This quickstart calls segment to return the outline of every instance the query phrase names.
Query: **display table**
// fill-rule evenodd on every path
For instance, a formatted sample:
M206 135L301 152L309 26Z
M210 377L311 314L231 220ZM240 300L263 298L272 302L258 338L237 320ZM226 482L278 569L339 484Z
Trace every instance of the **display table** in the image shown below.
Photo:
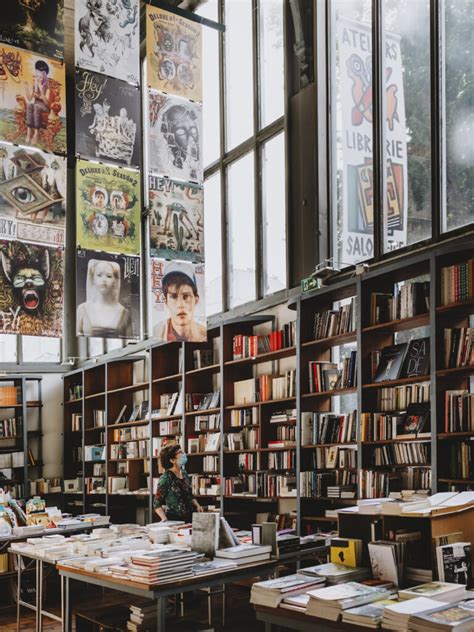
M329 621L329 620L306 615L304 612L300 612L279 607L273 608L257 605L254 606L257 620L265 623L265 632L272 632L273 626L287 628L293 631L310 632L367 632L368 628L345 623ZM377 628L380 630L384 628Z

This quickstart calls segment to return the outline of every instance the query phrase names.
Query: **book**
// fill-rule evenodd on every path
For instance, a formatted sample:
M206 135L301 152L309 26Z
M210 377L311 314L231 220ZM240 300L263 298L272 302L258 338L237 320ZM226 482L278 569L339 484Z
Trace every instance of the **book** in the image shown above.
M441 605L436 608L413 615L410 619L410 632L442 632L446 631L465 632L471 632L474 628L474 600L472 599L449 605Z
M441 545L436 548L437 567L440 581L467 585L471 576L471 547L470 542L461 542L463 541L450 544Z
M429 431L430 407L428 403L410 403L404 416L397 425L396 432L396 437L413 438L421 433Z
M414 377L427 375L429 373L430 359L430 341L429 337L411 340L405 355L401 377Z
M290 595L294 596L303 593L325 583L323 578L313 578L296 573L295 574L255 583L252 586L250 599L250 603L274 608L278 606L282 600Z
M401 577L400 568L400 563L397 554L397 548L395 543L385 542L376 542L368 542L368 548L373 578L392 582L395 586L399 585Z
M402 371L404 358L408 347L408 343L403 343L385 347L381 350L380 360L374 377L373 382L381 382L391 380L395 380L399 378Z
M414 599L421 596L427 597L439 601L449 602L450 603L462 599L466 590L464 585L449 583L439 581L435 581L409 588L404 589L399 591L399 599Z
M247 558L250 562L253 556L270 555L272 547L269 545L242 544L216 551L216 557L220 557L232 559Z
M330 557L330 561L335 564L340 564L351 567L357 567L360 563L362 552L362 540L350 538L331 538Z
M192 550L198 552L203 553L208 557L214 557L219 546L220 515L218 513L208 512L199 513L195 512L192 517Z
M127 404L123 405L116 418L114 422L114 424L116 424L121 423L124 419L125 414L127 409Z
M351 581L346 583L308 591L310 598L306 610L307 615L314 616L331 620L336 621L340 618L342 611L358 606L363 605L384 599L389 597L391 593L390 589L368 586L364 585L360 583Z
M394 630L398 632L408 632L408 628L410 617L418 613L435 608L437 604L435 600L425 597L420 596L409 601L404 601L385 607L382 618L382 625L383 629Z
M380 626L385 608L396 603L395 599L384 599L378 601L353 608L343 611L342 616L342 622L349 624L376 629Z

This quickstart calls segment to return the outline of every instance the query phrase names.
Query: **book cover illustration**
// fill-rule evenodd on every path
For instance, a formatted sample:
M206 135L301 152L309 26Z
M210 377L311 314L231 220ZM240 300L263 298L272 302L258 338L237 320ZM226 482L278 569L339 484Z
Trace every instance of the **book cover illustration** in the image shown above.
M395 380L399 378L401 373L404 358L407 347L407 343L403 343L385 347L381 350L380 360L373 382L381 382L391 380Z
M17 241L0 240L0 322L0 334L18 334L35 336L62 337L63 330L64 249L28 244Z
M471 574L471 548L469 543L463 542L459 542L440 547L438 550L438 568L440 579L449 583L462 584L467 585Z
M83 249L96 250L121 254L140 255L141 228L140 178L139 172L107 165L78 160L76 164L76 244Z
M161 177L150 175L149 180L150 241L150 252L153 257L160 257L168 259L178 259L196 262L202 262L204 258L204 221L203 188Z
M397 426L397 436L406 436L411 435L415 436L423 432L429 432L430 405L426 403L413 403L408 405L406 412L400 423Z
M402 373L403 377L414 377L427 375L429 373L430 357L430 341L429 337L412 340L410 340L404 361Z
M141 101L139 88L122 81L87 70L75 68L75 131L76 153L83 158L114 163L124 166L141 166Z
M31 148L19 147L6 143L0 143L0 238L49 245L64 246L66 210L65 206L66 190L66 159L62 157Z
M75 66L101 73L136 84L139 84L139 21L140 17L139 0L118 0L107 2L100 0L75 0L74 18L75 22L74 32L75 46Z
M66 153L66 104L65 81L65 65L60 61L0 43L0 75L2 79L0 94L0 140L39 148L48 151Z

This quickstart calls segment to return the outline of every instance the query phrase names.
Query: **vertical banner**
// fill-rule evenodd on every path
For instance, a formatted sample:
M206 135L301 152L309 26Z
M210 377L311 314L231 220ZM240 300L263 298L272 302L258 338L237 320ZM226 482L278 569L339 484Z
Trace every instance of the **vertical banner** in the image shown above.
M343 212L341 234L342 252L339 257L345 265L373 257L374 206L373 201L372 82L371 29L366 25L342 17L338 19L337 42L339 57L341 96L343 178ZM386 136L387 200L386 237L389 248L400 247L406 243L407 225L407 145L402 63L399 36L386 32L386 86Z

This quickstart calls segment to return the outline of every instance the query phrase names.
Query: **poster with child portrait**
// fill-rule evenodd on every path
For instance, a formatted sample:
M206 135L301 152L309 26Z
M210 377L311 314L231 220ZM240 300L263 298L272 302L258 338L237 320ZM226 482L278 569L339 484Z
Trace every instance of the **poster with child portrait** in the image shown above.
M140 255L141 228L140 177L140 172L107 165L78 160L76 166L76 243L80 248L125 254Z
M150 248L151 256L169 259L178 259L196 262L202 262L204 258L204 222L203 189L200 187L158 176L149 175Z
M18 334L34 336L61 337L63 331L64 249L54 248L13 241L0 240L0 334Z
M78 336L91 336L105 338L115 338L136 339L140 338L140 258L78 249L76 263L76 332Z
M0 139L8 142L37 147L43 150L66 153L66 106L65 83L65 65L59 61L6 45L0 43Z
M199 102L202 102L202 29L201 25L193 21L147 4L146 40L147 78L148 84L151 88Z
M153 338L162 341L174 341L203 342L207 340L205 309L205 289L204 264L187 262L175 260L169 261L159 258L151 258L149 273L149 321Z

